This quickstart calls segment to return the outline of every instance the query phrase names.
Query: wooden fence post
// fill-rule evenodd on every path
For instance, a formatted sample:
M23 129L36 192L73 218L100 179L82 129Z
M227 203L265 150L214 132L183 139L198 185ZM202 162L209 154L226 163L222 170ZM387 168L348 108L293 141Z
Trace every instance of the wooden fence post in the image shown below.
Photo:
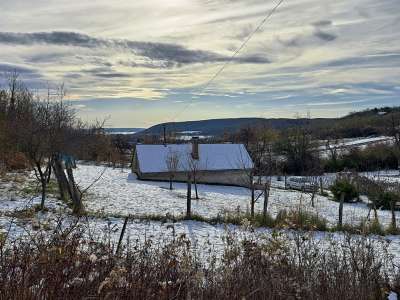
M343 222L343 206L344 202L345 194L346 193L342 192L340 197L339 212L339 220L338 225L339 229L342 228Z
M125 217L124 223L122 229L119 239L118 246L117 244L116 254L118 255L121 249L121 245L122 245L123 238L126 228L129 217L128 215L127 217Z
M188 175L187 188L187 209L186 216L187 218L191 218L191 179L190 175Z
M324 193L323 182L322 177L319 178L320 186L320 192L322 196Z

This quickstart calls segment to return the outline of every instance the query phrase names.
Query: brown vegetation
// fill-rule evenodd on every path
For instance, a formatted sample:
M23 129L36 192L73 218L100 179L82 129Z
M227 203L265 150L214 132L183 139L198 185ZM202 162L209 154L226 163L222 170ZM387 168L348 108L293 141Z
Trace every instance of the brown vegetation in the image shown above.
M363 237L344 236L338 240L317 240L310 234L294 234L290 239L288 235L276 232L260 241L249 236L243 240L239 240L234 234L227 234L225 245L220 254L213 254L204 259L192 247L190 240L183 235L173 238L170 243L164 244L149 240L145 243L133 242L124 245L116 255L116 246L109 239L91 236L84 238L85 230L77 223L67 227L58 225L53 234L46 233L33 235L29 238L12 242L4 235L0 240L0 298L5 299L151 299L355 299L385 299L390 290L398 291L398 270L394 267L385 243Z

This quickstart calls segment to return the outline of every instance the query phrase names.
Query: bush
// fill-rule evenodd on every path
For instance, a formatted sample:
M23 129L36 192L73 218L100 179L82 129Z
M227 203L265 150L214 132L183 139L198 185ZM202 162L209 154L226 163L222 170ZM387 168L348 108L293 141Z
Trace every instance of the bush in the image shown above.
M385 230L379 221L379 220L374 218L370 221L366 220L365 219L360 222L359 227L360 232L366 234L372 234L384 236L385 234Z
M386 210L391 210L391 203L395 203L399 201L400 201L400 195L394 192L387 191L378 195L378 198L376 204L377 208L380 208Z
M394 227L393 224L390 224L388 228L386 230L386 234L391 235L398 235L400 232L400 231L398 227Z
M30 165L28 160L24 154L20 152L14 152L16 153L11 153L5 154L2 160L7 170L10 170L15 171L28 169Z
M84 226L73 225L46 232L40 231L23 239L11 240L0 237L1 264L0 273L0 299L190 299L344 299L387 299L387 292L400 286L398 270L394 268L392 256L386 255L388 244L367 238L345 235L339 239L317 239L313 234L273 232L270 236L257 239L232 233L226 236L228 242L223 246L221 258L215 252L203 257L193 249L190 239L182 235L165 244L155 239L150 239L145 242L131 241L123 246L120 254L115 254L115 246L105 231L106 237L87 235Z
M293 229L310 230L314 230L327 231L327 221L323 218L314 213L307 211L303 210L299 208L299 209L289 211L283 210L279 211L276 217L275 226L279 228L285 227Z
M380 144L369 146L363 149L352 149L345 153L341 154L338 158L325 160L323 168L327 172L338 172L347 169L356 170L360 172L387 169L396 169L398 165L398 161L397 156L398 156L396 147L392 145L387 145Z
M354 184L351 183L350 180L346 179L338 179L330 188L335 200L340 201L341 195L343 193L345 194L344 201L347 202L351 202L353 199L358 197L359 195L358 191Z

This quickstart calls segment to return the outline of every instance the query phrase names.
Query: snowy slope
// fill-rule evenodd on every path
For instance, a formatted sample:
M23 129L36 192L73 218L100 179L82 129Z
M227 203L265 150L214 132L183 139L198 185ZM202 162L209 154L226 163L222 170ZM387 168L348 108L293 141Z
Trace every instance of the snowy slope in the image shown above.
M85 202L86 208L93 211L103 208L110 213L139 214L158 213L163 214L170 213L179 214L185 212L185 185L176 184L176 190L171 192L164 187L168 185L163 183L141 182L129 174L129 170L106 168L104 175L94 186L90 191L90 196ZM167 242L181 235L185 235L192 242L192 246L205 259L210 255L221 255L228 234L234 234L240 238L249 237L260 239L271 234L271 230L266 228L259 228L253 231L239 226L229 225L213 225L201 222L191 221L185 221L174 223L164 223L153 221L145 221L133 220L128 223L125 237L132 243L141 242L149 239L163 243ZM0 231L10 231L11 237L16 238L22 237L28 234L26 229L34 222L56 223L59 215L51 210L65 208L65 204L49 197L45 205L52 209L47 213L37 213L33 220L22 222L9 217L4 213L39 203L40 197L23 197L16 193L12 183L0 182ZM249 201L249 192L245 188L200 185L201 200L193 200L193 206L196 212L208 216L213 215L225 210L235 211L237 206L244 211ZM113 241L117 241L123 222L122 218L110 217L106 218L90 218L83 220L88 232L100 236L108 234ZM270 212L275 215L279 209L295 207L301 204L309 208L309 195L302 195L298 192L272 189ZM76 171L76 177L83 188L90 184L104 171L104 167L99 166L79 165ZM315 210L332 222L336 222L337 203L322 197L317 197ZM345 204L345 222L354 221L367 214L368 210L364 204ZM389 236L384 239L390 242L389 250L394 256L397 262L400 262L400 236ZM344 236L340 233L331 234L316 232L314 236L322 241L331 239L340 240ZM389 213L379 212L380 220L387 224L390 219ZM291 235L291 231L279 230L284 234ZM74 217L68 216L66 222L72 222ZM261 210L261 204L257 204L257 210Z
M90 190L91 195L85 200L86 209L93 211L103 210L106 214L113 215L119 214L146 215L151 214L164 215L168 213L174 215L183 215L186 210L186 184L175 183L173 191L168 190L168 183L143 181L137 180L135 175L131 174L129 169L118 169L106 168L104 175ZM249 209L250 197L250 191L246 188L222 186L198 185L200 199L192 201L192 212L209 218L225 212L235 212L239 210L245 212ZM298 191L292 191L272 188L269 203L269 211L272 216L276 215L278 210L296 208L300 205L309 210L313 211L326 218L330 224L336 224L337 220L339 204L325 197L317 195L315 199L315 208L311 207L311 194L304 194ZM344 222L356 224L368 216L369 210L366 203L356 203L352 204L344 203ZM104 167L99 166L79 165L76 174L77 180L82 187L88 186L104 171ZM385 225L390 225L390 211L378 211L380 222ZM262 212L262 196L255 206L256 211ZM400 217L400 212L395 213Z

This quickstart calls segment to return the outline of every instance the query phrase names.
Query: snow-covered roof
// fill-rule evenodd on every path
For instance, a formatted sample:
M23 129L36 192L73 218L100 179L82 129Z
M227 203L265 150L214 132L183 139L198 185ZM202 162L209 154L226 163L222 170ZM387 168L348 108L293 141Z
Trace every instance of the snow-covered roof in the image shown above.
M199 144L199 160L193 160L191 155L192 151L192 144L178 144L158 145L143 145L136 145L136 150L139 168L142 173L165 172L169 171L167 164L168 159L172 157L177 157L179 161L177 171L189 171L191 168L195 162L197 170L224 170L249 169L253 168L253 163L246 149L243 144Z

